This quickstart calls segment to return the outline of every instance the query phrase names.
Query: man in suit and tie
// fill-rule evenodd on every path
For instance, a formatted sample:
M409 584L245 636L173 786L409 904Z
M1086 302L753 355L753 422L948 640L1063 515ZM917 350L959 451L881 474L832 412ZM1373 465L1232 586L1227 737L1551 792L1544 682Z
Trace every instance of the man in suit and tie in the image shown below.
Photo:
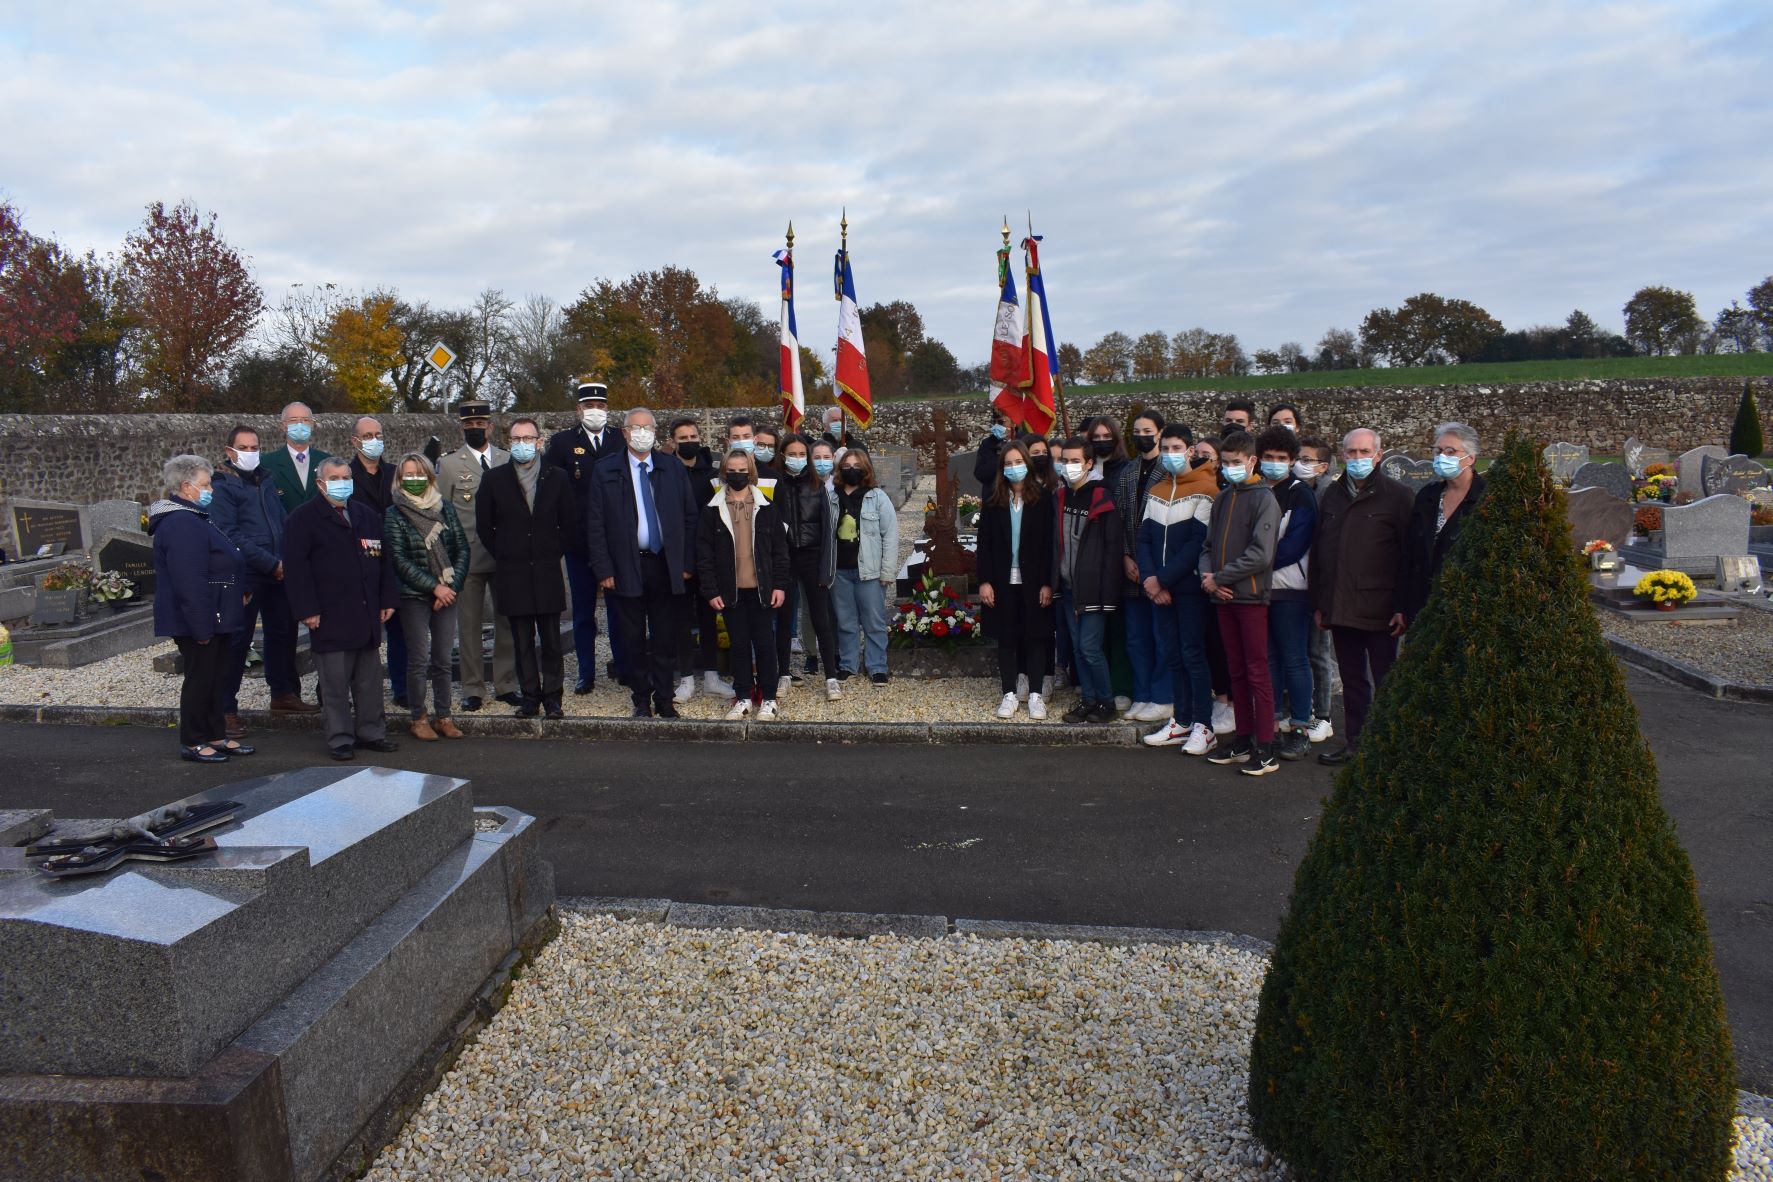
M651 411L637 407L625 415L625 450L602 459L594 470L586 524L589 564L602 589L616 596L634 717L679 717L673 703L673 680L679 623L686 609L687 589L695 563L693 551L700 501L682 464L654 452L656 421Z
M492 414L490 403L476 398L459 403L456 410L462 425L463 446L439 460L437 487L444 500L453 506L470 543L471 564L458 600L458 647L460 655L462 710L480 710L486 693L482 639L488 596L493 593L494 558L480 540L475 515L483 481L493 468L507 462L510 454L491 442ZM510 627L494 607L494 631L493 680L497 698L514 706L520 705Z
M550 436L543 462L565 473L580 527L570 534L564 564L570 589L575 649L578 660L578 673L573 692L579 695L592 693L596 675L596 609L598 586L588 563L584 528L595 463L622 448L620 433L608 427L607 385L588 375L577 380L576 392L579 421L573 426ZM620 650L614 618L614 605L606 599L613 664L621 667Z
M275 486L286 516L319 494L318 466L330 456L311 444L314 426L313 412L305 403L293 402L282 409L281 419L287 445L269 451L263 456L262 466Z

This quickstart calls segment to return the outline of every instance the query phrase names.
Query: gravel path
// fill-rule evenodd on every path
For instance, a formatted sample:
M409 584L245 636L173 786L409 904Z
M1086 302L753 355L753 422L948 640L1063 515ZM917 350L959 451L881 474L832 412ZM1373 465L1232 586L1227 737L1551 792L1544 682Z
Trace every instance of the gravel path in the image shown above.
M1602 614L1602 628L1623 639L1726 680L1746 685L1773 686L1773 612L1749 606L1744 609L1735 626L1685 626L1677 624L1646 624L1622 625Z
M1244 1106L1248 1047L1267 961L1251 953L1218 947L882 937L860 940L643 924L562 909L562 932L522 977L505 1006L365 1175L370 1182L495 1178L1099 1179L1288 1179L1292 1175L1252 1139ZM1738 1116L1735 1179L1772 1180L1770 1128L1764 1119Z

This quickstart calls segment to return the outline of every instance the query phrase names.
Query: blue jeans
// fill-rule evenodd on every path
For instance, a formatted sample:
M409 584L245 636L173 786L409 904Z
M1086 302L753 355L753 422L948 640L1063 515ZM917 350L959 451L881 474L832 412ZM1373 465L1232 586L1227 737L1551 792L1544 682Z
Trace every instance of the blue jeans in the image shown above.
M1074 611L1072 593L1068 587L1061 590L1058 616L1069 638L1074 658L1075 675L1083 700L1090 703L1112 702L1113 692L1105 649L1107 625L1107 613L1099 611L1085 612L1080 615Z
M887 626L884 589L878 580L861 580L856 569L839 569L831 592L836 620L837 659L840 670L855 672L860 666L858 649L864 649L867 670L870 674L887 672Z
M1313 679L1313 713L1316 718L1329 719L1331 710L1335 667L1330 632L1318 628L1314 622L1310 628L1309 653Z
M1294 725L1307 726L1313 717L1313 677L1309 653L1311 611L1307 600L1272 598L1268 609L1269 645L1268 660L1276 712L1280 712L1284 700Z
M1159 610L1144 594L1142 590L1129 589L1123 600L1127 656L1132 678L1132 697L1135 702L1165 702L1168 685L1156 638L1155 612Z
M1174 593L1171 606L1154 606L1154 624L1160 660L1172 698L1172 718L1186 727L1197 723L1210 728L1213 700L1205 644L1206 613L1211 609L1203 595Z

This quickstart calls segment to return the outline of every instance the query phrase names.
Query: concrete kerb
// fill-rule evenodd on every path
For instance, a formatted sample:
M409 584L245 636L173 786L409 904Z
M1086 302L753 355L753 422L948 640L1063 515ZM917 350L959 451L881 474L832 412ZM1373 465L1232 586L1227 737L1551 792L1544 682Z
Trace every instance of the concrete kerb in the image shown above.
M1613 653L1623 662L1648 671L1685 686L1699 691L1712 698L1756 702L1773 702L1773 687L1736 683L1717 678L1692 665L1645 648L1612 633L1604 633L1604 639Z

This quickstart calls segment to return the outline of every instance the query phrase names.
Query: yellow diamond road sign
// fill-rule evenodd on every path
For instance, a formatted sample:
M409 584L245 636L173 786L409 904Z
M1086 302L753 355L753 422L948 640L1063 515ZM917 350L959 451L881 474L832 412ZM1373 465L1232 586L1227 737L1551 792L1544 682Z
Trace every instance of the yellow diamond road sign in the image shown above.
M434 370L440 374L446 371L453 363L457 357L456 353L443 343L438 341L427 355L427 360Z

